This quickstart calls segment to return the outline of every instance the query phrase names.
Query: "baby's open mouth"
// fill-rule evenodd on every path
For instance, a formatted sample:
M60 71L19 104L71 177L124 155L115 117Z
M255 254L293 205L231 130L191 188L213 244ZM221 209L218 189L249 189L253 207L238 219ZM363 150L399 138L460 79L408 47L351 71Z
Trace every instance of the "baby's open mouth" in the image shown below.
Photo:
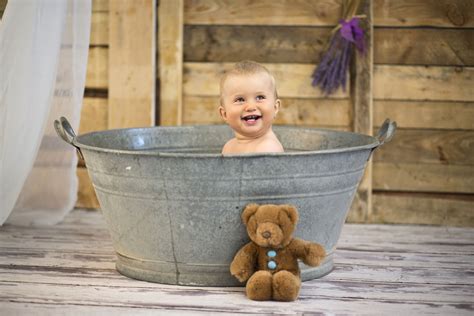
M242 120L245 120L247 122L253 122L261 118L263 116L259 115L249 115L242 118Z

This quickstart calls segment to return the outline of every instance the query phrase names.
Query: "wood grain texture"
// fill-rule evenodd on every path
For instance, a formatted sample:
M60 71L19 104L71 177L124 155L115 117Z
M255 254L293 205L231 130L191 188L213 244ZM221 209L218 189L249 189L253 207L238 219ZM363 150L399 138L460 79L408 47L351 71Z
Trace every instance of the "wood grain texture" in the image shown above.
M406 27L423 26L446 27L474 27L474 3L470 0L374 0L374 22L376 26L399 26Z
M474 199L472 195L425 194L415 193L400 193L374 192L374 210L370 222L381 223L410 224L417 224L449 226L474 227Z
M409 163L375 162L373 166L373 188L379 190L421 192L467 193L470 194L474 193L474 169L472 165L450 165Z
M127 127L150 126L154 125L155 111L155 46L156 4L155 0L139 0L133 1L115 0L109 2L109 66L108 71L109 83L108 87L109 105L108 120L109 128L122 128Z
M474 101L474 89L471 88L474 81L474 67L458 67L404 66L374 65L374 89L373 95L374 99L395 100L428 100L451 101Z
M81 210L75 210L63 223L47 229L5 226L0 229L0 302L2 312L9 314L22 314L41 313L49 315L78 314L90 313L104 315L145 315L161 313L181 315L196 315L213 313L290 314L359 314L374 310L374 315L404 313L460 315L469 314L474 307L472 300L473 291L472 264L474 230L472 228L368 225L344 225L335 255L335 270L325 277L303 283L298 300L290 303L249 301L245 296L243 287L215 287L177 286L138 281L120 275L114 268L115 257L110 238L100 213Z
M85 84L86 88L95 89L107 89L109 84L109 78L108 74L109 70L109 49L106 47L96 46L92 46L89 50L88 62L86 76L86 80Z
M91 26L90 41L90 45L108 45L109 30L108 19L108 12L99 11L98 13L93 11L91 17Z
M185 0L184 15L184 24L205 25L211 24L222 25L327 25L336 25L341 15L341 0L324 0L316 1L294 0L290 2L283 0L262 0L258 1L244 0L237 1L227 0Z
M376 28L374 34L374 64L426 65L455 66L474 66L474 29L444 29L422 28Z
M260 1L201 0L186 0L185 5L185 24L204 25L307 25L316 26L336 24L341 15L341 0L308 1L301 0L291 1L291 6L284 0L273 1L269 0ZM473 28L474 24L473 2L469 0L374 0L374 22L375 26L415 27L420 26Z
M112 1L117 1L115 0L92 0L92 12L107 12L109 9L109 2Z
M349 99L309 99L281 98L282 103L281 108L275 120L275 124L281 124L305 126L334 127L350 127L350 122L351 104ZM199 97L189 96L184 98L184 111L183 124L222 124L224 123L218 112L218 97Z
M311 82L311 75L315 68L314 64L271 64L263 63L273 75L275 78L279 96L283 98L285 97L294 98L322 98L323 96L319 89L312 87ZM189 62L184 64L184 96L219 96L219 81L224 72L232 67L233 63L193 63ZM330 96L330 98L348 98L348 91L343 92L340 88L337 92Z
M328 27L309 27L297 26L237 25L233 26L217 25L189 25L184 27L184 62L234 62L246 59L270 63L319 63L321 55L324 50L332 28ZM430 65L449 66L474 66L474 29L395 28L389 28L381 27L374 30L374 64Z
M81 119L78 134L83 134L89 132L104 130L108 129L108 100L105 98L89 98L87 97L83 99L83 104L81 112Z
M389 118L397 122L398 128L419 128L428 129L433 128L447 130L451 129L474 130L474 102L455 102L433 101L409 101L387 100L374 100L374 122L375 126L380 127L385 118Z
M91 208L95 209L100 207L99 203L96 196L92 183L87 172L86 168L82 167L77 167L77 174L79 183L78 194L78 198L76 203L76 207Z
M159 8L159 70L160 92L160 125L182 125L183 69L183 0L176 1L161 1Z
M474 131L444 130L408 129L400 129L396 131L396 136L388 143L382 146L374 152L374 161L379 162L432 164L449 165L471 165L474 169Z
M331 27L292 27L259 25L261 26L243 26L239 25L231 26L213 26L191 25L184 28L184 61L189 62L235 62L246 59L264 63L318 63L327 43L331 31Z

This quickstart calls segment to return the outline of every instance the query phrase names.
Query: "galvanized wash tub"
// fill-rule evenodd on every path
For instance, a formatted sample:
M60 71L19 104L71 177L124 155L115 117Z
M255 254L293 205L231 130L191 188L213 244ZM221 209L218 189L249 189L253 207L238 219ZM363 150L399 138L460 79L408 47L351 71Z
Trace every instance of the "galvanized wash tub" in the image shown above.
M284 126L273 126L285 149L286 153L277 153L222 156L220 151L225 142L233 136L228 126L198 126L138 128L103 131L76 136L65 117L54 123L58 134L67 142L78 148L84 158L97 195L118 256L116 267L120 273L133 278L154 282L187 285L222 286L239 285L230 274L229 265L236 251L249 240L239 215L248 203L294 204L299 209L300 217L295 236L323 244L329 255L319 267L313 268L302 266L302 279L307 280L322 276L330 272L333 266L333 253L349 208L371 152L393 136L397 124L386 120L377 137L346 132Z

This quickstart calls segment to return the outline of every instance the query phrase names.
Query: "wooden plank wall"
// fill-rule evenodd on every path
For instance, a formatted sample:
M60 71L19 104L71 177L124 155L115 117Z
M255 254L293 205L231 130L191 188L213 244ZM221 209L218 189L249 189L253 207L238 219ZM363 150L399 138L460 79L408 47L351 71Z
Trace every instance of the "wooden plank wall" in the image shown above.
M376 0L374 4L375 31L374 66L374 125L376 129L387 116L396 121L399 127L395 139L375 153L373 174L374 204L372 222L474 226L474 28L474 2L467 0L448 1L402 0Z

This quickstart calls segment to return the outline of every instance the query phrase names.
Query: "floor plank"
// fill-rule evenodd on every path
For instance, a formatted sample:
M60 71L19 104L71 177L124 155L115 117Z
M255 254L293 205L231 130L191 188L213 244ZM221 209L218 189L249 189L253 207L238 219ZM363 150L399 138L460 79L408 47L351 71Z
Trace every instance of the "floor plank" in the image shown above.
M362 314L373 315L405 313L411 315L471 315L474 309L474 229L445 227L374 225L345 225L335 254L335 270L321 279L304 282L298 300L292 303L270 302L254 302L245 298L243 287L186 287L144 282L123 277L115 269L115 256L109 236L100 213L81 210L74 210L61 225L46 229L5 226L0 228L0 315L85 315L89 315L232 314Z

